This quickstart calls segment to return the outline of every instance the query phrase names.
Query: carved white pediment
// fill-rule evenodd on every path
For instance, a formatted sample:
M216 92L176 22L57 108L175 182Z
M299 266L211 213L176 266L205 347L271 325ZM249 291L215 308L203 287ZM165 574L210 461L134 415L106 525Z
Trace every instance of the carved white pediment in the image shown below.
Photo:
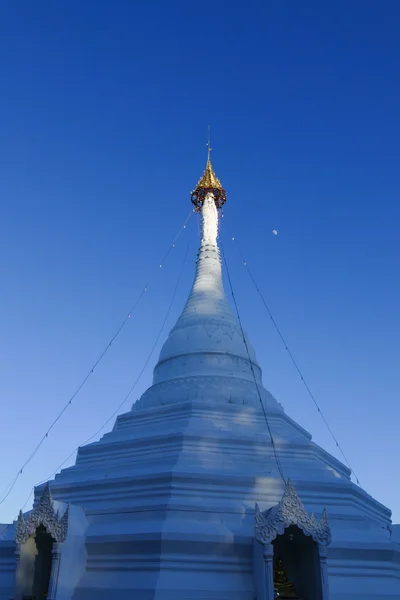
M284 494L279 504L264 512L260 511L258 504L255 507L255 534L257 541L263 544L270 543L279 535L283 534L286 528L292 525L299 527L305 535L312 537L315 542L324 546L330 545L331 539L331 533L328 521L326 510L323 511L322 517L318 522L313 514L309 515L299 497L292 483L288 480L286 484Z
M58 513L54 509L49 484L47 483L40 499L37 505L25 520L21 510L16 524L15 539L16 544L24 544L40 525L44 526L46 530L56 542L62 542L66 539L68 528L69 507L65 510L64 514L60 519Z

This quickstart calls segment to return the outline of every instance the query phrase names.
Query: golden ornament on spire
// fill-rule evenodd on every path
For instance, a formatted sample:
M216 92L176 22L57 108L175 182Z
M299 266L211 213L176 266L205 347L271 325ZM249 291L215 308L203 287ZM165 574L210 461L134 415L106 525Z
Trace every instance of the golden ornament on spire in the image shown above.
M203 175L200 179L195 189L191 194L191 199L196 208L196 212L200 212L205 199L208 193L213 194L217 208L221 208L226 201L226 192L222 187L220 180L216 176L211 163L210 156L211 151L210 142L208 142L208 156L205 170Z
M222 186L219 180L216 176L212 166L210 158L211 148L208 143L208 156L205 170L203 175L200 179L195 189L198 189L202 187L207 188L213 188L222 190Z

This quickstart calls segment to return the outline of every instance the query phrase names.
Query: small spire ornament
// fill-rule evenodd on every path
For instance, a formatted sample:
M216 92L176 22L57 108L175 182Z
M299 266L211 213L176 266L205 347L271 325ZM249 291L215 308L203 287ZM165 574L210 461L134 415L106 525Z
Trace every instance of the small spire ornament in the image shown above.
M226 192L222 187L220 180L216 176L211 163L210 157L211 151L210 138L209 136L207 145L208 153L206 167L203 175L198 182L196 188L191 193L191 200L195 207L196 212L200 212L206 197L210 192L213 196L216 205L220 210L226 201Z

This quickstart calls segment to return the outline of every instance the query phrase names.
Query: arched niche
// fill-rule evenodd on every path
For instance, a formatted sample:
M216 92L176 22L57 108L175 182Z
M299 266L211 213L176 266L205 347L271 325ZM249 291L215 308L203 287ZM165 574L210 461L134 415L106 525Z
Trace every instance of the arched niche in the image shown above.
M281 576L281 584L294 584L291 586L287 585L285 590L292 593L287 597L298 598L305 600L328 600L329 595L328 584L326 547L331 543L331 534L328 522L326 511L323 511L321 518L318 522L313 513L309 516L292 483L288 481L285 486L284 494L279 504L262 513L256 503L255 513L254 559L253 566L254 583L258 600L273 600L275 596L274 591L274 579L277 580L277 562L280 558L284 564L280 566Z
M52 569L53 557L53 550L55 541L51 535L43 525L39 525L34 532L23 544L20 544L18 554L18 565L16 575L16 587L14 595L15 600L41 599L45 599L49 598L49 593Z
M16 557L15 586L13 600L43 599L50 600L55 600L58 578L61 550L61 543L65 541L68 530L68 521L69 511L68 506L61 519L54 509L49 486L47 484L38 503L32 511L25 516L20 512L15 529Z
M322 600L322 589L319 548L311 536L306 536L298 526L290 525L282 534L277 536L272 542L273 552L273 566L274 588L278 590L280 600L284 600L296 598L300 600Z
M37 552L35 560L32 585L32 594L36 599L45 598L47 599L49 595L50 583L52 567L53 553L53 548L55 541L42 524L36 529L35 536L35 543Z

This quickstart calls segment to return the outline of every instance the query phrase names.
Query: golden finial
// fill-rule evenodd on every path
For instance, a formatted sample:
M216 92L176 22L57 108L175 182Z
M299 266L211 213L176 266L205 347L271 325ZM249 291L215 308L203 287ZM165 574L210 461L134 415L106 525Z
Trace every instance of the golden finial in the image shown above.
M222 186L220 181L216 176L211 163L210 156L210 149L208 152L208 156L205 170L203 175L200 179L195 189L196 191L200 188L212 188L222 190Z
M210 155L212 150L210 140L210 127L208 127L207 158L206 168L195 189L192 193L191 198L193 203L196 207L196 209L200 211L205 198L208 193L212 193L215 201L218 208L221 208L226 201L226 193L222 186L220 181L215 174L211 162Z

